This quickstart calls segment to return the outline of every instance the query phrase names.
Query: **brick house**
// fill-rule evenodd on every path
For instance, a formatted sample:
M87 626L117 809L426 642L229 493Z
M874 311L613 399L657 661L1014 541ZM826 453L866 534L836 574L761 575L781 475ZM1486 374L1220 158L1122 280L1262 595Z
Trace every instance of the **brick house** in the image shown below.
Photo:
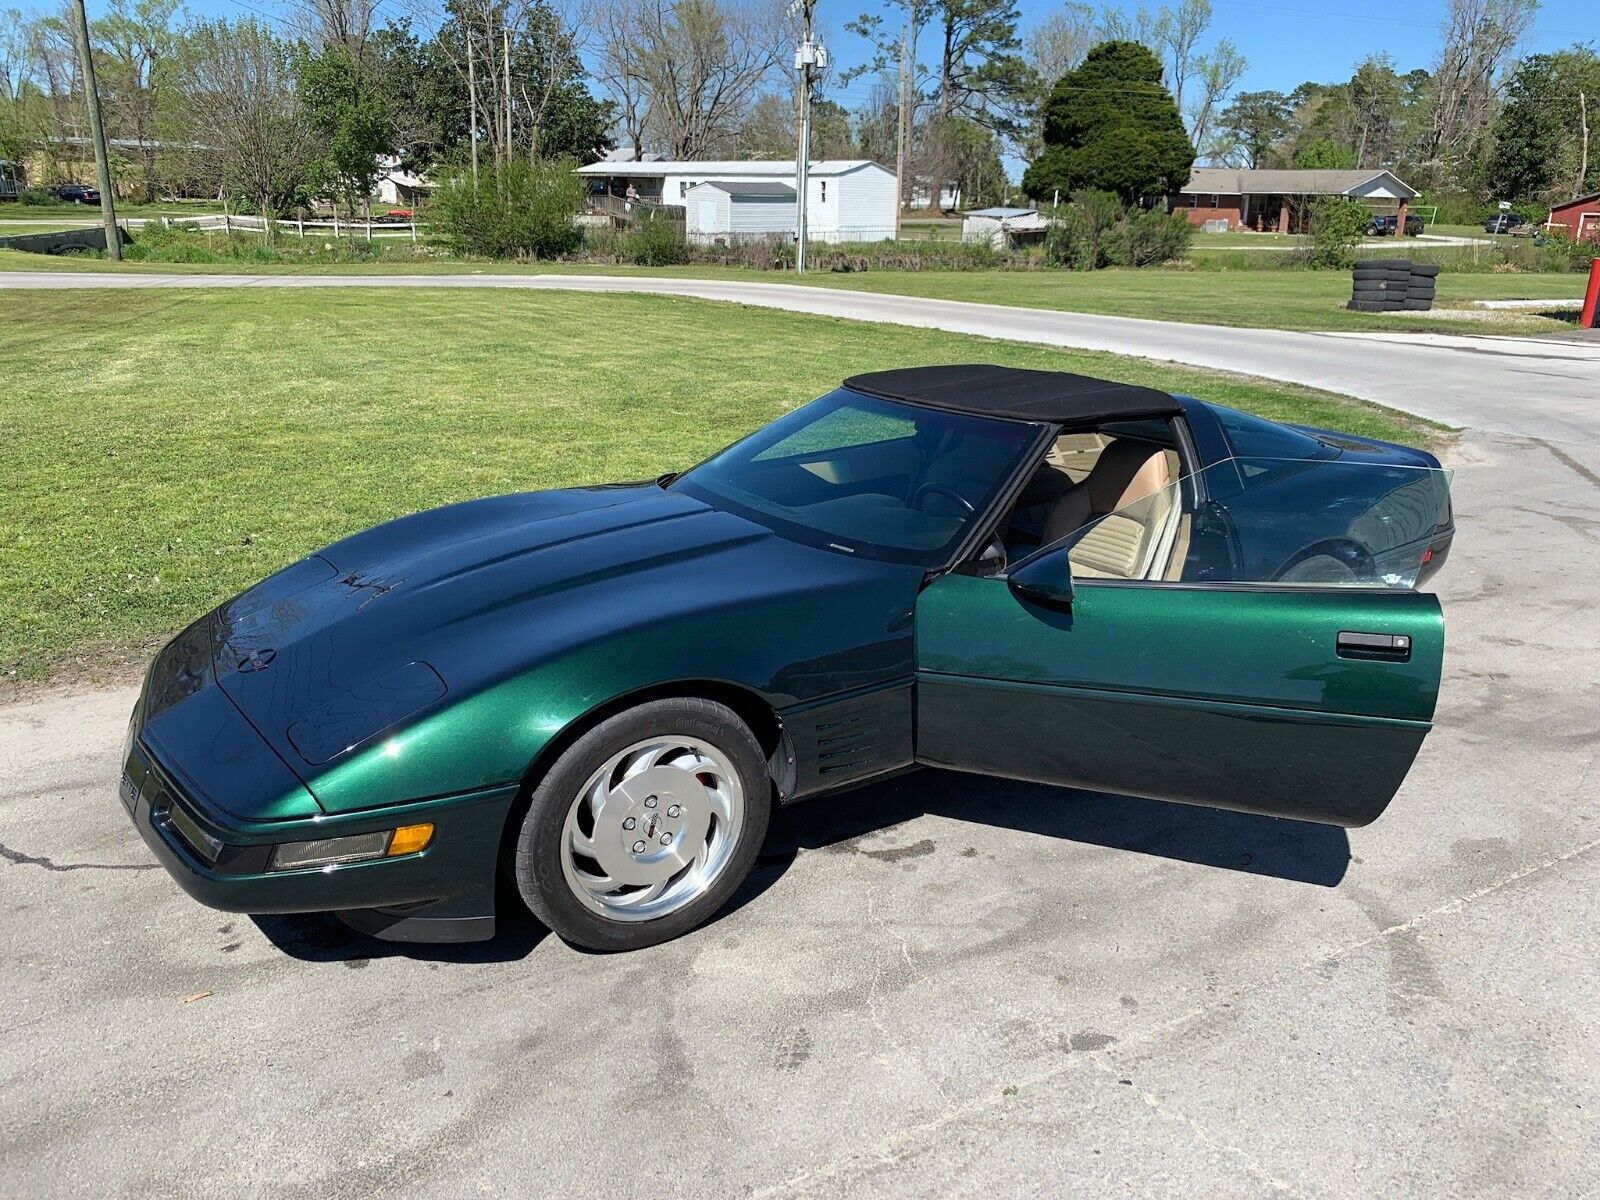
M1561 228L1571 240L1600 239L1600 193L1585 196L1552 207L1547 227L1554 231Z
M1202 227L1212 221L1226 222L1225 229L1271 232L1304 232L1308 201L1320 196L1344 196L1361 200L1380 213L1397 213L1402 228L1409 203L1421 194L1384 169L1335 170L1198 167L1192 170L1189 182L1168 200L1173 211L1184 212L1191 224Z

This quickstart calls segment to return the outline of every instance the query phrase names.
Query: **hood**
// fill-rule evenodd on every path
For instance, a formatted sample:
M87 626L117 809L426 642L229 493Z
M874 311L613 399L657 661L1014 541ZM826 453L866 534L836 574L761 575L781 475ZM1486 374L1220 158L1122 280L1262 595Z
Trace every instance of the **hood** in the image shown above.
M280 572L216 610L216 679L261 734L308 783L320 768L401 723L536 666L545 659L620 630L805 588L838 587L886 568L788 542L761 526L651 483L516 495L470 502L408 516L348 538Z

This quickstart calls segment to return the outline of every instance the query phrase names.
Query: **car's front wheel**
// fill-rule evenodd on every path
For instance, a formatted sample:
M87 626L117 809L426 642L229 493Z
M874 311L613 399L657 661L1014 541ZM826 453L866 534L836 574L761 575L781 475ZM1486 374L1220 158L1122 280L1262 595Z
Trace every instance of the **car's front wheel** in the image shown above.
M761 746L743 721L726 706L694 697L649 702L600 723L565 751L536 786L516 844L515 875L522 898L544 923L569 942L599 950L636 949L665 941L696 927L720 910L751 870L767 831L773 790Z

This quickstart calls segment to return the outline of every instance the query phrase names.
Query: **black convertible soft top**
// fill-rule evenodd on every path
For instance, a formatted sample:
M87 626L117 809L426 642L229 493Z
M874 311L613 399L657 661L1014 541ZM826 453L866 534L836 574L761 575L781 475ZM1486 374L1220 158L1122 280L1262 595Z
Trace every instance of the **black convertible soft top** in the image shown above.
M1096 420L1179 414L1183 407L1168 392L1069 373L976 364L906 368L860 374L844 380L844 387L869 395L931 407L999 418L1067 424Z

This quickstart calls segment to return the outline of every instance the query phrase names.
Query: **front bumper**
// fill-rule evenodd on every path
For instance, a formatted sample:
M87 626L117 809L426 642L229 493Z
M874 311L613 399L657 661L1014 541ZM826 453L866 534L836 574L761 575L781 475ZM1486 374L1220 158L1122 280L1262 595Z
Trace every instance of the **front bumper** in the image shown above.
M219 812L175 783L176 773L160 763L134 731L129 740L119 792L124 809L153 853L183 890L204 905L225 911L257 914L334 912L362 931L394 940L455 941L493 937L495 876L502 831L517 788L503 787L405 804L348 816L253 822ZM274 844L359 834L426 821L436 825L432 842L418 853L333 866L277 872L266 869Z

